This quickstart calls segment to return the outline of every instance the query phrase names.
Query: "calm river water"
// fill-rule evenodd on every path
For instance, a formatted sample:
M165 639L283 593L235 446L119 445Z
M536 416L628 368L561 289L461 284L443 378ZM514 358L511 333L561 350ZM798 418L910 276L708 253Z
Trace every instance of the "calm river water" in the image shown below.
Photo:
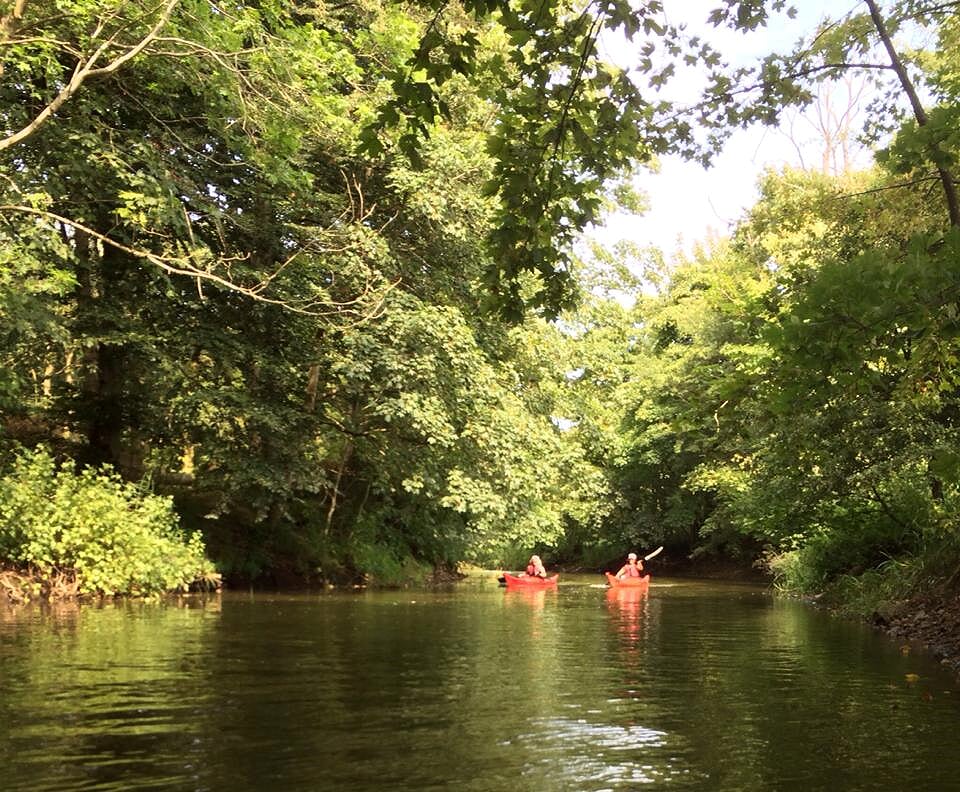
M619 594L597 586L598 577L564 576L557 592L507 593L492 577L443 590L281 595L231 592L205 600L0 611L0 790L15 790L390 790L496 792L525 788L586 791L652 788L695 790L960 790L960 684L929 656L899 645L863 626L833 619L799 603L779 601L756 588L655 579L649 595Z

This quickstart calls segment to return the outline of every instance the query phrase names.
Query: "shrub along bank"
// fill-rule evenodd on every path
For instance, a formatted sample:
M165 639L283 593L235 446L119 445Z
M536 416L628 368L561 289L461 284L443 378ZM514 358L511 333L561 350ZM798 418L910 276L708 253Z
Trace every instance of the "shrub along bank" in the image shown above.
M200 587L219 587L219 575L206 557L200 534L183 534L170 498L148 493L136 484L125 482L107 468L86 468L76 473L71 463L58 464L46 449L16 452L6 475L0 481L0 562L4 567L1 584L8 598L19 602L35 596L122 595L145 596Z

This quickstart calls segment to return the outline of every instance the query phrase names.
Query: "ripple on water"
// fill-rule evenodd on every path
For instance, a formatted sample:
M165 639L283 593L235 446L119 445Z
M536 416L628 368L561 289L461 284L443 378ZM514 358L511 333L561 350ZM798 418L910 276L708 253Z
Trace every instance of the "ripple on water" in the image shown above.
M691 769L680 756L678 740L666 732L635 723L615 724L593 721L582 718L552 718L532 720L535 730L518 735L511 741L523 747L531 754L522 775L529 778L546 777L551 785L561 784L563 788L596 791L691 778Z
M437 596L421 591L400 601L396 593L350 597L265 599L224 596L222 611L212 614L143 608L133 616L86 610L69 628L39 620L0 627L0 792L69 792L73 790L210 789L362 792L447 790L494 792L529 786L545 791L595 792L655 787L703 790L818 789L948 789L960 775L954 742L960 715L960 691L920 657L905 657L871 633L769 599L690 586L652 589L648 598L612 597L599 589L572 585L541 597L510 597L495 589Z

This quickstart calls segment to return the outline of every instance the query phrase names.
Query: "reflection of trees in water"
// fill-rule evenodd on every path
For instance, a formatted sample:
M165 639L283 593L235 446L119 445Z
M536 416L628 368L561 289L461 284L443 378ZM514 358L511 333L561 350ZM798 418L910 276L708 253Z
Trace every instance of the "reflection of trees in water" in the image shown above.
M197 610L210 615L222 610L222 592L214 592L209 594L173 596L156 599L116 598L39 600L16 604L4 604L0 609L0 625L17 628L19 636L36 644L37 653L42 653L48 644L58 644L58 652L64 653L60 659L65 663L73 659L89 658L90 653L114 657L127 646L143 650L149 647L166 650L194 639L189 630L204 623L202 618L196 622L192 616L175 615ZM74 633L71 643L63 644L63 634ZM27 630L32 625L38 628L35 633ZM111 636L107 642L103 640L105 632Z
M22 725L7 735L0 746L0 765L14 777L30 770L37 788L66 788L57 774L67 765L104 784L136 774L144 781L182 771L190 748L216 725L216 712L204 726L202 708L193 707L191 717L184 717L185 701L202 701L220 661L206 650L220 616L220 594L202 598L171 598L160 601L126 600L38 603L0 610L0 654L3 660L0 689L17 691L0 701L0 723Z

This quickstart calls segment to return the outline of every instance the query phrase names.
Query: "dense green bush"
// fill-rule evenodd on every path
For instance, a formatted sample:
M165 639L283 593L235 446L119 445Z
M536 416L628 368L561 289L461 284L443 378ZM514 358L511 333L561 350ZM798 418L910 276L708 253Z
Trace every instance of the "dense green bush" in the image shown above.
M192 584L219 580L205 554L200 534L183 535L170 499L145 492L140 486L123 481L109 469L86 469L76 474L70 462L58 465L48 451L40 449L18 453L0 481L0 561L15 567L34 570L42 578L74 574L78 593L124 594L141 595L189 589Z

